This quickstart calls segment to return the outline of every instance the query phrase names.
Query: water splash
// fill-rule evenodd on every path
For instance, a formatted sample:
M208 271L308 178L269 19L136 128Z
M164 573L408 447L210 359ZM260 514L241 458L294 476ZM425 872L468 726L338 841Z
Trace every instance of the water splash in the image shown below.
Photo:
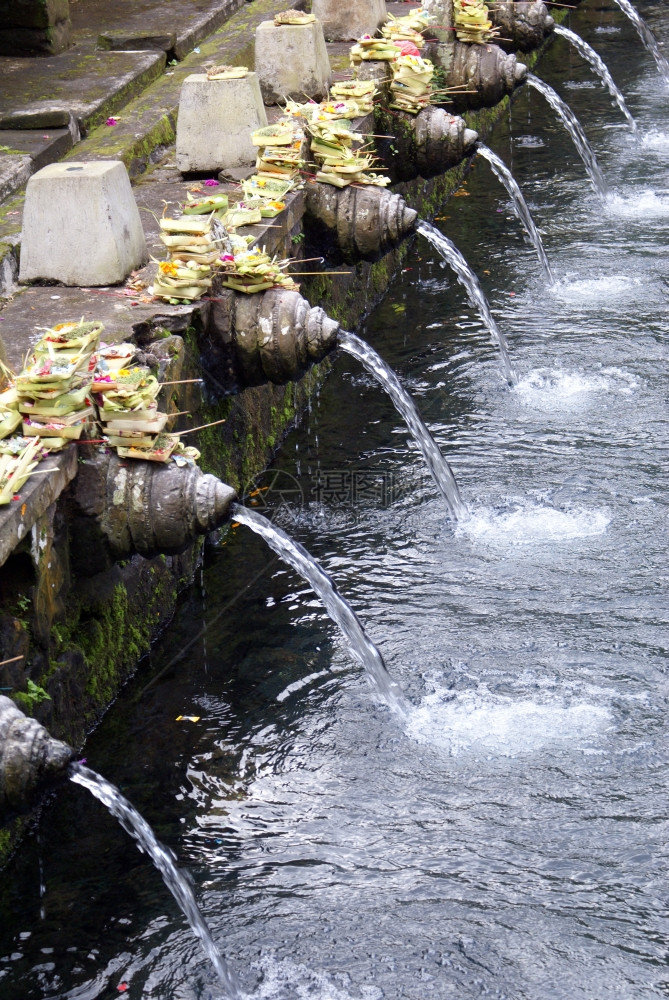
M666 58L661 52L656 37L633 5L629 0L614 0L618 7L623 11L633 24L644 45L654 58L659 72L666 83L669 83L669 63Z
M432 745L447 751L451 755L472 754L480 758L516 757L537 752L552 746L572 749L576 741L588 742L611 723L611 712L608 707L586 701L570 702L498 695L482 684L477 690L454 693L451 689L437 685L410 714L406 728L407 735L419 743Z
M372 985L365 985L354 987L346 973L337 973L338 984L334 983L324 974L311 967L285 959L281 960L273 957L265 957L253 967L261 974L261 981L249 1000L318 1000L383 1000L384 994L381 989Z
M583 162L589 177L595 189L602 197L606 195L608 188L594 153L576 116L569 106L562 100L554 89L533 74L528 73L526 78L527 83L543 95L566 127Z
M453 269L458 280L466 290L471 302L477 309L493 340L499 350L501 366L508 384L512 386L517 382L517 376L511 364L507 341L492 315L489 304L482 290L478 279L457 247L435 227L421 220L417 227L417 232L424 236Z
M73 764L70 768L70 779L88 790L103 804L137 843L140 850L147 853L161 874L166 885L178 903L194 934L200 941L204 951L214 967L226 994L226 1000L240 1000L239 989L235 978L214 942L210 931L197 905L193 891L185 876L179 871L170 853L156 838L150 826L131 804L124 798L116 787L93 771L79 764Z
M483 507L472 512L468 521L458 528L458 534L466 534L471 540L501 547L531 545L544 541L557 542L597 536L605 533L611 521L611 514L606 509L576 507L570 510L559 510L549 506L522 504L511 510L499 510Z
M669 198L663 196L655 191L647 189L635 193L622 195L617 193L609 194L605 204L606 211L612 215L633 220L660 218L666 218L669 213Z
M626 118L632 131L636 132L638 128L637 123L627 107L624 97L612 78L607 66L595 50L576 33L560 25L554 25L554 33L567 39L589 64L607 89L622 113Z
M581 401L590 394L598 392L608 392L612 387L611 380L600 374L584 374L559 370L535 369L528 373L513 389L514 395L524 404L550 410Z
M437 486L444 497L454 520L460 520L468 515L468 510L460 495L452 470L422 420L413 401L400 383L395 373L369 344L350 332L340 331L338 341L340 347L361 362L383 387L406 422L411 433L425 460L427 466Z
M477 143L476 152L488 161L497 179L504 185L512 200L515 213L523 224L538 255L543 268L549 281L553 284L554 278L545 251L542 240L525 199L519 186L512 174L502 159L490 149L482 143Z
M246 526L260 536L277 555L304 578L321 600L331 618L340 629L347 641L352 654L365 670L371 686L393 711L401 715L406 714L406 703L398 686L391 678L379 651L369 638L357 616L349 604L339 593L332 579L306 549L266 518L240 505L235 505L232 510L234 520Z
M559 300L575 305L580 309L586 308L599 310L604 306L609 306L621 298L628 299L635 289L643 289L646 285L640 278L623 274L599 275L593 277L583 278L568 274L557 282L550 290L552 295Z

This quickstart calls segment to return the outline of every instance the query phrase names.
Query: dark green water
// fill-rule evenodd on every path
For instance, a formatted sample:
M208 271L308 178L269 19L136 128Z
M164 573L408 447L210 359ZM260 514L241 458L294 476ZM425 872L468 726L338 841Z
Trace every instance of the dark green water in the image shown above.
M352 358L340 357L301 427L286 439L260 505L320 560L352 603L414 709L403 724L377 701L314 595L243 526L214 552L163 639L84 748L88 764L120 787L188 870L213 935L249 994L261 1000L475 1000L649 1000L669 995L667 895L667 699L667 503L669 435L667 400L669 197L669 97L634 32L612 0L587 1L569 23L601 53L640 125L639 143L578 56L560 39L537 71L570 103L585 128L613 193L604 204L595 196L569 140L537 92L522 92L488 143L512 169L534 213L558 282L552 290L487 164L479 159L461 196L445 205L441 224L479 274L521 380L509 392L488 336L456 281L423 240L363 333L395 369L451 464L473 518L455 529L392 405ZM89 1000L123 995L161 1000L219 997L215 978L155 869L85 790L68 785L47 806L39 832L4 874L0 895L0 995L3 1000ZM658 1L638 6L660 38L669 43L668 8Z

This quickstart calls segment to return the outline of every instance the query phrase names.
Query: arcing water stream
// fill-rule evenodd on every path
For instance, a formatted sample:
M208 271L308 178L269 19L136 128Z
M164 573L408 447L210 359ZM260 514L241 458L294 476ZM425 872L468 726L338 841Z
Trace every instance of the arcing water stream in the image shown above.
M205 572L208 607L194 590L141 672L87 743L86 757L133 801L194 877L196 896L216 941L240 978L242 995L257 1000L545 1000L659 1000L666 995L669 722L666 653L669 432L666 404L669 179L666 95L627 22L610 6L585 4L572 20L607 60L639 123L642 155L579 59L565 76L562 46L552 46L540 68L551 86L565 86L617 195L594 197L568 140L541 97L526 88L488 141L513 172L541 228L558 280L549 288L487 168L473 170L445 228L481 278L492 312L503 317L520 380L511 391L501 384L487 329L465 304L458 285L422 241L365 331L412 393L435 441L455 462L472 517L454 527L390 403L344 354L312 407L308 428L296 430L274 467L294 491L268 490L257 498L324 564L353 603L413 706L402 723L371 699L361 672L311 592L292 572L268 561L266 544L240 526L210 558ZM45 807L38 837L26 843L0 885L0 988L3 1000L89 1000L124 995L150 1000L221 1000L215 974L152 867L93 799L72 786ZM197 643L148 690L146 686L207 625L207 659ZM656 32L669 36L666 6L647 2L644 10Z
M429 223L422 221L417 225L417 232L425 238L438 252L454 271L458 280L466 290L471 302L477 309L499 351L500 363L503 373L509 385L514 385L517 379L510 359L507 341L492 314L490 307L476 275L461 252L450 239Z
M198 907L190 884L186 876L178 869L170 852L158 842L151 828L143 818L109 781L80 764L72 764L71 769L71 781L85 788L104 805L136 842L140 850L147 853L161 874L166 885L182 910L192 932L200 941L205 954L214 967L225 993L225 1000L239 1000L238 985L215 943Z
M348 332L342 331L338 336L339 347L360 361L364 366L378 381L389 395L399 413L403 416L412 435L440 492L446 501L452 516L456 521L468 517L468 510L461 496L451 469L421 419L411 397L404 389L392 369L385 363L374 349L362 339Z
M406 714L406 707L401 692L392 681L379 651L369 638L354 611L348 603L339 593L331 578L304 548L293 540L281 529L254 511L235 504L233 515L238 523L245 525L261 537L278 556L295 570L319 597L333 622L339 627L349 645L350 652L363 668L372 688L390 708L402 716Z
M597 160L578 119L571 109L560 97L555 90L542 80L530 73L526 76L526 83L541 93L562 121L570 135L580 155L592 183L596 191L603 196L607 193L607 185Z
M552 283L554 279L545 251L542 240L526 201L516 181L504 162L499 156L482 143L478 143L476 147L476 153L488 161L495 175L505 187L511 198L515 213L523 224L536 250L547 278Z
M606 87L622 113L626 118L632 130L637 132L637 124L629 110L622 94L616 85L606 65L596 51L576 33L561 25L555 25L554 30L555 34L565 38L585 58Z

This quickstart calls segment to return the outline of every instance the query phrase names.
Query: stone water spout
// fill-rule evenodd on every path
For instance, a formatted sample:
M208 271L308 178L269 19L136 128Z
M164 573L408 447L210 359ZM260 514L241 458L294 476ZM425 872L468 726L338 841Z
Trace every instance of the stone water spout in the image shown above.
M494 25L500 29L502 37L498 42L501 47L510 52L518 51L529 52L538 48L554 28L554 20L549 14L545 3L540 0L532 0L532 2L518 2L518 0L498 0L490 6L490 17Z
M516 59L515 55L506 52L496 44L477 45L457 41L446 49L440 47L437 61L441 63L446 72L446 87L460 87L469 92L459 95L455 93L449 95L449 107L453 107L456 111L476 109L495 106L524 80L527 74L527 67ZM446 64L443 59L448 51L451 56L450 63Z
M399 195L378 187L349 187L338 189L329 185L315 182L306 186L305 195L306 221L325 246L337 251L345 262L356 262L362 260L374 261L398 244L414 231L418 215Z
M79 513L88 521L86 534L79 532L89 546L97 544L114 558L123 558L135 553L147 557L182 553L197 537L213 531L227 520L231 504L236 498L235 491L212 474L204 474L196 465L157 464L141 461L122 461L115 455L96 453L93 457L85 459L73 484L74 496Z
M384 119L383 130L392 132L395 138L380 141L377 146L380 156L388 167L394 181L410 180L418 176L429 178L436 176L457 165L470 154L479 134L468 127L462 118L436 106L430 106L415 116L399 111Z
M322 360L336 345L339 326L320 307L314 307L296 291L276 288L263 293L249 296L231 291L212 300L203 311L204 329L200 338L203 364L225 392L230 394L270 382L280 386L300 378L312 364Z
M307 300L294 291L276 289L259 296L235 295L234 338L236 361L244 386L257 385L267 381L282 384L300 377L313 363L323 359L336 345L339 325L319 307L311 307Z
M68 768L74 756L74 751L64 743L51 737L47 730L34 719L24 715L11 699L0 695L0 817L3 813L24 809L29 806L35 792L46 783L66 774Z

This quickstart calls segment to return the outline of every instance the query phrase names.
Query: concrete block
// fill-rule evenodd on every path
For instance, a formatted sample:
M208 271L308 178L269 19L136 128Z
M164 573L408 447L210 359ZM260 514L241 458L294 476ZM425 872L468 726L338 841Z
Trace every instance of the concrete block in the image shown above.
M387 20L386 0L312 0L312 11L316 18L322 22L325 38L330 41L343 41L357 39L365 34L374 34L380 25Z
M287 25L275 26L273 21L262 21L256 30L255 47L255 62L263 98L267 105L277 104L288 98L303 101L305 97L320 99L327 96L332 77L323 31L323 25L317 21L302 25Z
M56 281L73 286L97 286L121 283L130 272L147 260L146 243L139 213L124 164L119 161L78 162L67 161L49 165L33 175L27 185L23 221L19 280L24 283L37 280Z
M205 74L192 74L184 79L180 98L176 138L176 161L178 169L184 173L195 171L216 171L255 163L257 151L251 141L251 132L268 124L257 75L250 72L244 79L208 80Z

